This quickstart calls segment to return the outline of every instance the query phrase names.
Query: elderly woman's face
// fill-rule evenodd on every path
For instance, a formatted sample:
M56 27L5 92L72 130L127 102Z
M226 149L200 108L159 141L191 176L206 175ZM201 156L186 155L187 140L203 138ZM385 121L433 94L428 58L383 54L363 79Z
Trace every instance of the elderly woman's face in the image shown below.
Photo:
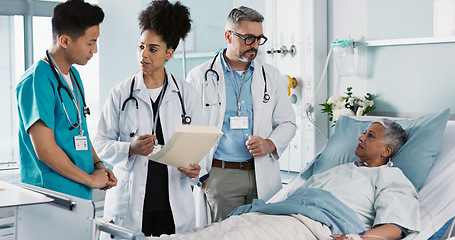
M368 128L363 135L358 138L359 143L356 149L355 154L364 162L371 160L377 160L382 159L382 155L386 147L383 136L383 133L385 129L381 124L375 123Z

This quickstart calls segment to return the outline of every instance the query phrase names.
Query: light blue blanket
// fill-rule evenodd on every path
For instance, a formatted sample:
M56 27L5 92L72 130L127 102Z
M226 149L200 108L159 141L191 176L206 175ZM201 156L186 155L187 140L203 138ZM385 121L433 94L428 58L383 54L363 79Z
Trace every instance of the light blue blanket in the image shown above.
M274 203L266 204L263 200L255 199L252 204L240 206L230 213L228 217L232 215L239 215L250 212L259 212L276 215L291 214L301 214L314 220L322 223L328 226L334 234L357 233L366 230L365 226L360 221L356 213L340 201L329 192L321 189L311 188L301 188L283 201Z

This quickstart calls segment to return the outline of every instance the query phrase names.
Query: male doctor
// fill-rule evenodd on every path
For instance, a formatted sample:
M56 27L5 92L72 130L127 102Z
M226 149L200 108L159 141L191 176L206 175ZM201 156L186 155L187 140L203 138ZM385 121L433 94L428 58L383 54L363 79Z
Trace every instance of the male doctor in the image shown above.
M254 198L267 200L281 188L281 182L278 159L296 132L295 114L286 93L285 84L279 71L275 68L263 62L256 58L259 46L264 44L267 39L263 34L262 22L264 17L253 9L243 6L232 10L228 16L225 31L225 38L227 42L227 48L221 51L215 58L204 63L191 70L187 79L197 90L202 97L200 102L203 106L203 113L210 125L220 128L224 134L218 143L207 156L205 163L206 167L201 169L200 188L195 188L196 200L196 216L197 226L204 226L211 216L213 222L221 221L233 210L240 205L251 203ZM206 211L205 204L201 190L205 191L205 195L210 209L210 215Z
M85 2L81 0L69 0L59 4L54 8L52 22L53 41L51 47L46 53L46 57L38 61L25 72L16 88L19 122L19 150L21 161L21 178L22 182L86 199L92 199L92 189L108 189L117 185L117 180L112 171L105 168L93 148L88 133L86 116L89 112L85 105L84 94L84 88L78 72L72 64L85 65L97 51L97 41L100 29L99 24L104 20L104 13L100 7Z

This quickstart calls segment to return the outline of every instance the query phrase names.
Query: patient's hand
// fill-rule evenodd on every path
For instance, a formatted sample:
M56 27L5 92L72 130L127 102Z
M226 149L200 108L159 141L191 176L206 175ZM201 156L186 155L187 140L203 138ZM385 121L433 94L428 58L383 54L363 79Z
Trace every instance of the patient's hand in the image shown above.
M190 166L194 169L190 169L182 167L177 168L177 170L181 172L187 176L187 177L191 178L195 178L199 175L201 168L199 164L195 163L191 163Z
M381 225L378 227L374 228L362 233L354 234L360 237L360 235L362 235L361 239L375 239L382 238L390 240L394 240L401 239L402 237L402 230L397 226L393 224L383 224L385 225ZM338 235L331 235L332 238L338 240L350 239L352 238L348 238L347 234Z

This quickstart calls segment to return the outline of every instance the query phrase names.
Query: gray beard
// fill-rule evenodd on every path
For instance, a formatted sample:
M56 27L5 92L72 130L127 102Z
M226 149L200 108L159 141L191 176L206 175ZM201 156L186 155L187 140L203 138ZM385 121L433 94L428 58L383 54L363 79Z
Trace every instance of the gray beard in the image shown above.
M237 57L239 61L246 63L248 63L252 62L255 58L254 57L251 61L248 57L247 58L245 54L246 52L244 54L236 56ZM254 53L256 54L255 57L257 56L257 52Z
M239 61L246 63L248 63L252 61L244 55L241 56L239 56L237 57Z

